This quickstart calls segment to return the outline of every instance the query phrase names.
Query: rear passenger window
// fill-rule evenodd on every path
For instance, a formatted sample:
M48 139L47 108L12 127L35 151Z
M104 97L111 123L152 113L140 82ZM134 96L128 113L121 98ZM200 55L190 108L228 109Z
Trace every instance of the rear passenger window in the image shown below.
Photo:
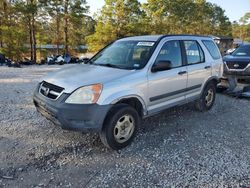
M197 42L198 41L184 41L185 50L186 50L187 59L187 63L190 64L195 64L204 62L205 60L204 52L202 50L200 46Z
M174 68L182 66L182 59L180 43L179 41L167 41L163 46L156 60L156 62L159 61L170 61L172 64L172 68Z
M210 54L213 58L214 59L220 59L221 57L220 50L219 52L218 48L214 42L209 40L204 40L202 41L203 43L206 47Z

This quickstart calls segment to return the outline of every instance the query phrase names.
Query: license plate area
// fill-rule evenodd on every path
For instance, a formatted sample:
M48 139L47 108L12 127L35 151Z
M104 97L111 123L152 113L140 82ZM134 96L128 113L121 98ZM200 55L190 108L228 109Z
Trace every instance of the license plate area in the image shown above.
M59 121L57 119L56 115L48 110L48 109L41 104L37 103L39 102L34 101L34 103L36 107L38 112L39 112L47 119L58 125L60 125Z

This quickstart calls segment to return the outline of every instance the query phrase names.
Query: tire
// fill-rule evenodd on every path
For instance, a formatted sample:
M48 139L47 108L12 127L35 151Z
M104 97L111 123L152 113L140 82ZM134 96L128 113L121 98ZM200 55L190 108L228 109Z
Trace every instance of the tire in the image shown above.
M128 105L124 104L121 104L114 106L108 114L104 122L103 128L101 132L99 134L101 140L104 145L114 150L119 150L126 147L127 146L132 142L136 134L140 120L138 113L135 109Z
M203 112L208 111L213 107L216 96L216 85L212 82L211 82L207 84L204 89L199 100L197 102L196 100L195 106L198 111Z

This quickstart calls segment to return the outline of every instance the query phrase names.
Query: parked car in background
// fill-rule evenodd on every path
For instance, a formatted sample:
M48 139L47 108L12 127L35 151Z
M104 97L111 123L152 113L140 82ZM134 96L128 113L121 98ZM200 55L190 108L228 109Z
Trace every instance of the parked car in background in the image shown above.
M46 59L46 63L49 65L54 65L55 63L54 59L56 58L52 55L51 56L47 56Z
M225 56L223 60L224 60L224 80L227 79L228 76L233 76L237 78L237 79L241 81L250 83L250 44L245 44L247 45L242 45L238 48L230 55Z
M225 55L229 55L233 53L236 49L237 48L232 48L228 49L225 53Z
M77 57L71 57L69 64L78 64L79 62L79 58Z
M66 64L72 64L83 63L78 59L80 58L70 56L69 54L65 54L63 55L59 55L53 56L55 55L50 56L49 55L46 59L48 65L52 65L57 64L61 65Z
M11 59L6 58L5 60L6 64L8 67L21 68L21 66L19 62L12 61Z
M214 40L220 50L221 54L224 56L228 49L232 48L234 40L232 37L226 36L211 36Z
M34 103L38 111L47 118L64 129L80 131L93 131L98 132L103 143L110 148L117 150L125 147L130 144L136 133L141 120L158 113L168 108L190 102L195 102L196 108L200 111L207 111L211 109L214 103L216 94L216 86L222 74L222 58L218 48L214 41L209 37L181 35L171 35L163 36L146 36L132 37L121 39L113 43L102 50L89 60L87 65L83 64L69 67L50 74L39 83L34 94Z
M41 59L39 65L43 65L46 64L46 59Z
M231 48L226 51L225 50L225 55L230 55L241 45L237 43L235 44L233 44L232 48Z
M28 66L29 65L33 65L34 64L30 59L26 58L23 59L23 60L19 62L20 65L24 65Z
M55 64L63 65L65 63L64 60L64 59L63 55L57 55L54 59Z

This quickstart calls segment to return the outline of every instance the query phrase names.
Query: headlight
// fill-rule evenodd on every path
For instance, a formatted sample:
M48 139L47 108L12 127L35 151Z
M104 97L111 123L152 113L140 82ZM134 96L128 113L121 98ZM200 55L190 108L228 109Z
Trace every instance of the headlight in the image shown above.
M82 87L73 92L67 99L65 102L65 103L74 104L91 104L96 103L100 96L102 89L102 84L95 84L93 85Z

